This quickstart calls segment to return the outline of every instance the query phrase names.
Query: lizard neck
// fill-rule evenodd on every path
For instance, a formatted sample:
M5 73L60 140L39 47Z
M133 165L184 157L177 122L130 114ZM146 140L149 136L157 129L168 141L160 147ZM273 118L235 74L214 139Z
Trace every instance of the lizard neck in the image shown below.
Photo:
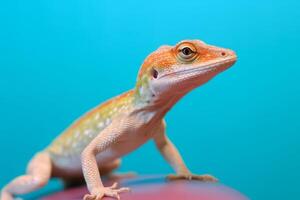
M150 114L152 119L154 120L158 120L162 119L171 108L189 91L182 93L170 92L170 95L160 96L155 95L155 93L149 87L145 86L139 86L137 85L134 90L133 96L134 96L133 104L135 108L136 112L140 113L141 114Z

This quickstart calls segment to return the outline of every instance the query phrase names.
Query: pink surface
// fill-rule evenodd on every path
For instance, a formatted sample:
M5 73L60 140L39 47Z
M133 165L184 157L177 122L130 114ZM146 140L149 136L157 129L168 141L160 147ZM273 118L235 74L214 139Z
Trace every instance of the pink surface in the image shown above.
M195 181L186 181L166 182L162 176L156 177L141 177L120 181L121 185L130 187L133 190L129 193L125 193L121 194L121 200L162 200L202 200L246 200L247 198L238 192L221 184L217 184L203 183ZM80 200L87 192L85 185L80 187L70 189L42 198L44 200L56 200L60 199L69 200ZM113 198L104 198L104 200L108 200ZM109 180L106 184L110 184Z

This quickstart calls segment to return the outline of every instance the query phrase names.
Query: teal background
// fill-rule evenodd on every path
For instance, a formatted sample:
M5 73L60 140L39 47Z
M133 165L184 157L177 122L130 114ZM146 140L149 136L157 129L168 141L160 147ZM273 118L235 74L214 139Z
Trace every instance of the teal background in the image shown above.
M134 86L138 69L144 58L151 52L163 44L174 44L183 39L201 39L208 43L230 48L236 51L239 58L235 66L217 77L209 83L187 95L167 116L169 136L178 147L190 169L196 173L211 173L218 177L223 183L236 189L253 199L300 199L299 185L300 171L300 89L299 85L300 73L299 59L300 33L300 1L285 0L245 1L160 1L156 0L146 1L78 1L74 0L28 1L0 1L0 157L0 187L14 177L23 173L27 162L34 153L43 148L78 116L97 104ZM124 158L121 171L136 171L143 174L170 173L171 169L163 160L151 142ZM59 187L58 182L53 182L46 190Z

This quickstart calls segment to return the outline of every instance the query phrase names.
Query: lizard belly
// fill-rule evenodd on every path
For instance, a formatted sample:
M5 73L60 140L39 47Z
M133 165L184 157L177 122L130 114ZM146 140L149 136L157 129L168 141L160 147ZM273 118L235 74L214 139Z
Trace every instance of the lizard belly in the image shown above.
M81 160L81 156L79 153L78 155L66 156L53 156L52 154L52 159L54 170L56 172L60 172L58 173L54 173L54 174L58 174L58 176L62 176L59 174L66 175L81 174L82 172ZM117 153L113 151L114 150L110 148L100 153L96 156L96 158L98 165L105 164L110 162L119 157Z
M129 136L125 139L121 140L114 144L112 146L96 155L96 159L99 166L106 164L129 153L137 148L143 144L149 139L149 135L139 135L136 133ZM81 154L73 154L75 155L63 156L58 156L52 155L52 159L55 170L56 171L62 172L70 174L75 174L82 173L81 160Z

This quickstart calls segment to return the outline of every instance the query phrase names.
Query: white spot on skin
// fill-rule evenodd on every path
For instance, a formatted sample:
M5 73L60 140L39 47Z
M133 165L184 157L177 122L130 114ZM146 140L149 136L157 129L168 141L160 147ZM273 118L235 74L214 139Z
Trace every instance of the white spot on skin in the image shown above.
M89 137L93 137L93 131L90 129L88 129L84 131L84 134Z
M139 89L139 92L142 96L144 92L144 87L142 85Z
M101 123L100 121L97 125L98 128L103 128L104 124L102 120Z
M100 118L100 114L98 112L95 117L95 120L98 120Z
M91 131L92 130L88 129L84 131L85 136L86 135L89 135Z
M108 117L105 122L106 126L107 125L110 123L110 119Z
M78 138L80 134L79 130L78 132L77 130L74 135L75 138Z

